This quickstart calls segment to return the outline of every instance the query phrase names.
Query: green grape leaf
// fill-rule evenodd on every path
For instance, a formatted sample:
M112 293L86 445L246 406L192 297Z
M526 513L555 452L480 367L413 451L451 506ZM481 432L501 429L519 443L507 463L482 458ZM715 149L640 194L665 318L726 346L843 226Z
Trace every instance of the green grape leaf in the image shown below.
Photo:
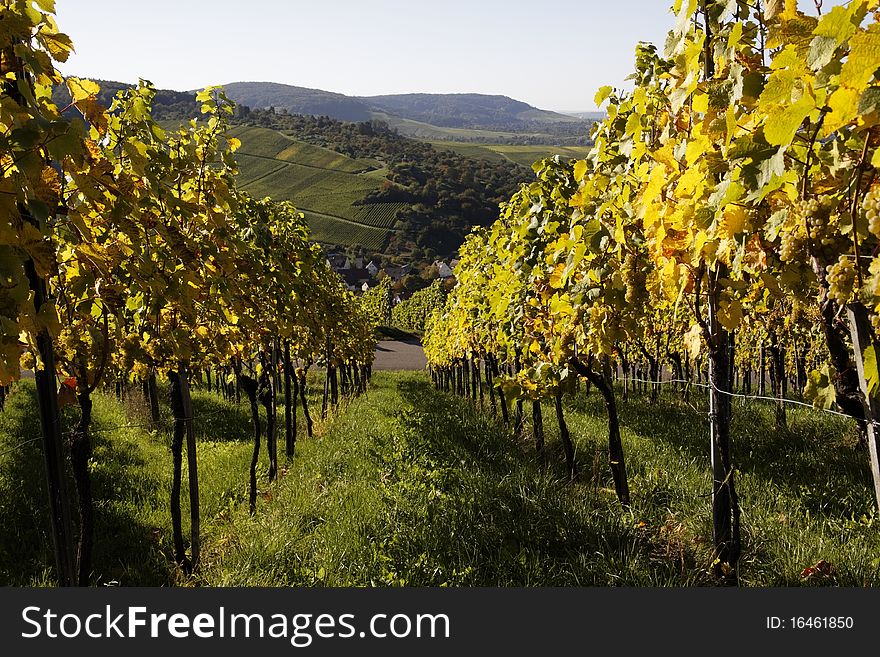
M836 393L833 382L829 364L825 363L820 370L810 372L803 392L806 399L812 402L815 407L823 409L829 409L833 407L836 401Z

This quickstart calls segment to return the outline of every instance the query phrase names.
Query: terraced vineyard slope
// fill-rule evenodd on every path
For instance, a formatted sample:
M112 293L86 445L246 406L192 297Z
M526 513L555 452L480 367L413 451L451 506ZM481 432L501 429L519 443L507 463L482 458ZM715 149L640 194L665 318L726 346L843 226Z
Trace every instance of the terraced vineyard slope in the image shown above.
M344 245L359 244L372 251L382 251L395 231L396 215L407 204L386 202L361 204L367 195L381 189L383 182L382 163L375 160L351 158L331 150L303 142L272 129L240 126L233 129L230 134L242 141L242 147L237 154L240 171L238 181L241 188L257 197L270 196L275 199L295 201L305 215L315 241Z

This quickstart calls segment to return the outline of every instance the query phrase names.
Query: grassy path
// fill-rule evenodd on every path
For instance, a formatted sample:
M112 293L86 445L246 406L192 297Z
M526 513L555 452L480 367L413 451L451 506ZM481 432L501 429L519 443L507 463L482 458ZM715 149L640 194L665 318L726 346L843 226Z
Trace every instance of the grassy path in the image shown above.
M567 412L583 476L577 484L567 484L550 407L545 409L547 454L536 457L530 439L519 440L466 401L435 392L422 372L376 372L368 394L341 407L335 417L317 425L315 439L299 438L296 458L273 485L261 470L258 514L250 518L245 502L250 429L246 409L199 390L194 397L204 524L203 569L196 582L183 582L170 564L170 522L167 517L170 459L167 436L137 427L136 410L106 396L97 401L93 473L98 509L94 583L146 584L387 586L392 585L598 585L667 586L710 584L708 474L704 407L681 404L671 395L654 407L641 398L622 405L621 420L634 501L630 509L621 509L614 497L604 451L605 428L600 399L580 393L568 401ZM745 544L741 575L743 584L765 586L813 584L880 585L880 540L865 461L846 422L807 411L791 412L791 431L775 432L771 408L757 405L735 409L734 431ZM50 555L32 383L23 382L9 400L0 420L0 584L23 585L48 582ZM823 559L832 566L829 576L802 578L800 572ZM77 411L65 409L65 424L72 425Z
M549 407L544 409L549 443L545 458L535 457L530 440L518 441L467 402L434 391L421 373L377 373L369 397L354 402L321 440L305 446L292 473L275 490L273 504L254 520L239 512L222 535L203 576L209 584L438 585L598 585L667 586L711 584L709 477L705 441L705 409L667 400L654 408L641 398L624 405L621 417L634 501L630 510L621 509L613 494L605 454L605 423L598 395L571 399L567 411L577 443L582 480L573 486L564 482L563 461ZM792 431L775 432L770 408L737 407L735 420L745 543L741 576L745 585L778 586L810 584L877 585L880 545L864 454L857 450L849 424L807 411L791 413ZM830 576L802 578L802 570L823 560L833 565Z

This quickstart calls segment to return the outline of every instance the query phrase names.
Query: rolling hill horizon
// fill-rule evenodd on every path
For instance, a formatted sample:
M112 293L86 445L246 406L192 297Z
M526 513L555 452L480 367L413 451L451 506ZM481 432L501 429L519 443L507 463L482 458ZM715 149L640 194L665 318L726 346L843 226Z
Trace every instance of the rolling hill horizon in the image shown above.
M471 141L491 142L524 138L533 143L575 143L579 139L583 143L589 131L590 121L583 118L542 109L507 96L475 93L416 93L364 96L349 96L333 92L272 82L231 82L222 85L229 97L238 104L259 109L273 108L299 114L326 116L338 120L360 122L380 120L405 135L426 139L456 138Z
M366 121L370 119L368 115L377 111L386 112L414 120L422 120L431 115L439 116L441 120L450 122L446 127L465 127L458 124L467 122L465 118L455 120L456 114L469 111L476 118L488 118L501 116L523 120L558 122L577 122L579 117L569 114L542 109L505 95L470 92L439 93L415 92L361 96L353 96L331 91L268 81L234 81L221 85L232 99L239 97L242 104L263 108L273 106L290 110L314 102L344 102L350 107L360 109Z
M565 145L586 145L592 117L578 116L538 108L525 102L503 95L475 93L412 93L366 96L350 96L336 92L265 81L237 81L220 85L237 105L253 109L273 109L301 115L324 116L340 121L355 122L383 121L400 134L426 140L451 140L490 143L519 143ZM175 105L178 111L188 104L195 106L194 90L181 91L157 88L157 105ZM132 85L127 83L95 79L103 87L99 100L109 105L116 92ZM62 84L59 94L67 93Z

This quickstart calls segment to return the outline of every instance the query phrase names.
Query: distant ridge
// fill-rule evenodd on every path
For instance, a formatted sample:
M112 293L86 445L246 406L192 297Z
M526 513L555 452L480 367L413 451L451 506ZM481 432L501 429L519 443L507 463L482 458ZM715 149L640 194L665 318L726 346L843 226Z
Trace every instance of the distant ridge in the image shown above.
M345 121L368 121L372 119L384 120L404 134L417 134L420 128L410 122L448 129L454 129L529 134L545 134L570 138L587 134L587 122L580 118L537 108L506 96L471 93L439 94L423 93L354 97L332 92L271 82L234 82L223 85L230 98L239 104L262 109L270 107L286 110L291 113L324 116Z
M581 119L596 120L602 120L608 115L603 111L560 111L561 114L572 117Z
M460 141L482 143L531 144L552 144L562 146L587 145L592 118L585 118L541 109L507 96L472 93L437 94L425 93L400 94L354 97L328 91L265 81L239 81L221 85L242 111L273 108L290 114L328 117L339 121L356 122L382 121L400 134L425 140ZM157 90L153 114L160 119L190 118L198 115L199 106L195 101L195 91ZM98 80L102 89L98 100L109 107L117 91L134 85L118 82ZM63 107L70 103L65 85L58 85L52 94Z
M521 123L525 126L536 123L577 122L576 118L536 108L524 102L501 95L491 95L471 93L441 94L418 93L361 97L361 99L375 107L401 117L444 127L486 129L491 127L510 128L512 124Z
M359 99L332 92L271 82L234 82L222 85L230 99L241 105L264 109L270 107L286 109L289 113L325 116L343 121L360 122L372 120L372 111L368 104Z

